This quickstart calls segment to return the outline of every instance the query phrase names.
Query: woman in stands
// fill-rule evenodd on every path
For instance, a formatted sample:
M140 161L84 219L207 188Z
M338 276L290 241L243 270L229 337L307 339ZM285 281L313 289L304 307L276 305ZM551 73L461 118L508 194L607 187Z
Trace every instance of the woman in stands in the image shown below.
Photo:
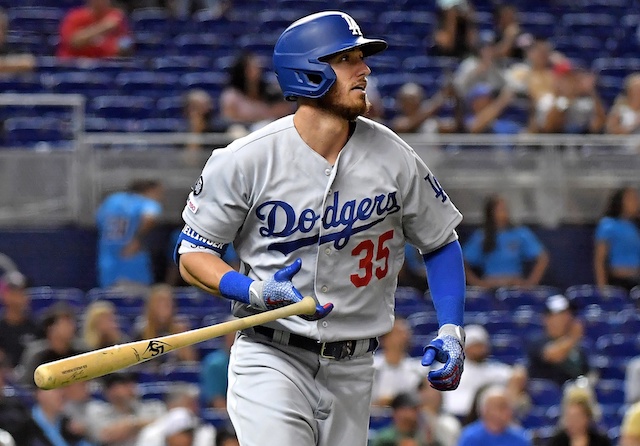
M640 133L640 73L633 73L625 78L624 89L624 93L617 97L608 117L606 127L607 133L624 135Z
M611 446L611 440L597 429L596 424L597 405L591 391L586 388L576 385L572 385L565 390L562 402L562 411L559 430L549 441L549 446Z
M640 283L640 228L638 222L640 215L640 200L637 191L630 186L616 190L610 200L604 217L600 220L595 233L594 270L597 285L602 287L608 285L619 286L629 290Z
M116 316L116 311L115 307L111 302L105 301L95 301L87 307L83 330L83 340L87 349L93 350L114 345L129 341L120 329Z
M173 291L171 287L165 284L157 284L151 287L148 298L145 305L145 312L143 321L136 331L136 339L148 339L181 332L188 330L187 324L180 320L176 313ZM173 360L189 362L198 360L197 350L192 346L182 348L167 355Z
M539 284L549 263L548 254L538 239L529 228L522 226L514 226L511 222L507 202L503 197L495 195L488 198L485 203L483 227L475 231L463 248L467 269L467 281L469 285L490 288L496 288L504 286L534 286ZM525 275L525 268L530 261L534 263L528 275Z
M247 131L251 131L269 122L289 114L293 111L292 105L284 101L279 89L265 80L262 66L259 59L255 54L244 51L235 61L230 70L229 84L223 89L220 99L222 115L229 123L235 123L245 126Z

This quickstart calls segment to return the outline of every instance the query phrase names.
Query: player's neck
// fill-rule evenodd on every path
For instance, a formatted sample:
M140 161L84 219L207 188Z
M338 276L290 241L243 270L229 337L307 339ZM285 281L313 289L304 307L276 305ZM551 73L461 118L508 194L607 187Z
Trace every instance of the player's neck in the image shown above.
M334 165L338 155L348 140L350 135L350 123L346 120L318 108L306 105L300 105L294 116L294 126L305 143L311 148L326 159L330 164Z

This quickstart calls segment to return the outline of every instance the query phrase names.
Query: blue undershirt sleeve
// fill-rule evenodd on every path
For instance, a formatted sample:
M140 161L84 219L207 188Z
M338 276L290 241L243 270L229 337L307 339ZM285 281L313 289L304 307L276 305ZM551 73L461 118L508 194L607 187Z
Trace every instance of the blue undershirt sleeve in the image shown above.
M460 243L456 240L423 256L426 267L429 289L436 312L439 325L452 324L462 326L464 322L464 306L466 285L462 252Z

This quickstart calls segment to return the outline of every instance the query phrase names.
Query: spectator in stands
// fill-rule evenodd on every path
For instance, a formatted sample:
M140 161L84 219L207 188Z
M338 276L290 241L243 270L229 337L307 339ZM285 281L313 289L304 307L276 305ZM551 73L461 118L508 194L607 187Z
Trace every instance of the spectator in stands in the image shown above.
M565 391L563 395L562 406L562 411L560 421L560 427L550 440L549 446L572 446L576 445L593 446L611 446L612 442L606 435L600 432L596 425L596 413L597 409L592 394L587 388L578 386L570 386Z
M170 389L166 402L167 408L166 413L144 428L139 435L136 446L212 446L217 432L212 425L202 423L197 415L199 411L198 402L199 393L196 386L177 384Z
M57 55L63 58L81 57L90 58L105 58L131 55L133 48L133 40L127 25L124 13L111 5L111 0L86 0L86 5L70 10L64 18L60 28L60 40Z
M640 446L640 401L627 408L623 420L620 431L620 446Z
M78 354L83 352L82 342L76 336L76 322L74 309L64 302L57 302L51 306L44 312L40 326L40 332L45 339L32 341L26 348L16 371L22 383L28 386L34 386L33 374L38 365Z
M481 418L463 428L458 446L532 446L531 442L523 429L513 424L513 407L507 391L504 387L497 385L489 387L483 391L478 400L478 411Z
M548 93L539 99L537 106L537 127L539 133L570 133L575 134L602 133L606 119L606 110L596 88L596 78L593 73L575 66L570 62L558 63L554 68L555 74L555 82L552 94Z
M612 134L619 134L624 135L640 133L640 73L634 73L626 77L624 84L624 92L617 97L614 104L609 113L606 125L606 132Z
M525 57L525 52L533 40L533 35L523 32L518 21L518 12L515 5L504 3L497 6L494 11L494 26L496 34L496 52L498 56L522 61Z
M63 388L64 392L64 398L65 402L63 410L64 414L69 420L67 428L70 432L80 437L88 437L90 433L89 421L87 417L87 410L90 404L94 399L90 393L89 384L87 381L71 383Z
M91 402L87 408L87 419L93 441L100 444L107 444L111 446L135 446L141 429L157 419L165 413L165 404L157 400L141 400L137 393L137 378L134 374L126 372L119 372L106 375L103 379L105 401L97 400Z
M467 280L469 285L490 288L495 288L503 286L534 286L539 284L549 263L549 258L543 246L531 230L523 226L516 226L511 223L507 202L503 197L495 195L487 198L485 202L483 227L475 231L465 245L463 250L467 267ZM525 276L525 266L526 262L534 262L529 274Z
M628 362L626 369L625 382L625 402L628 404L632 404L640 401L640 356L637 356Z
M228 125L214 116L214 105L213 100L209 94L205 90L199 89L193 89L186 93L184 100L184 117L187 122L187 129L192 135L187 142L185 149L198 151L202 149L212 150L215 147L209 146L204 146L200 140L199 136L206 133L223 133L227 131Z
M10 384L8 378L12 371L11 365L6 357L0 355L0 428L8 432L13 438L17 445L28 445L27 441L30 429L30 415L29 410L23 401L15 394L15 390Z
M415 392L424 376L424 369L421 365L419 358L409 357L408 352L412 334L408 323L404 318L396 316L394 324L390 332L381 337L381 351L374 356L374 375L372 395L372 404L379 406L388 406L396 395L405 392Z
M572 304L565 296L557 294L549 297L546 301L543 319L544 327L544 334L537 339L527 340L528 346L528 369L530 378L545 379L552 381L561 386L566 382L589 374L590 368L587 352L581 344L584 334L584 327L581 321L576 318Z
M93 446L85 437L78 435L70 429L71 420L65 416L63 411L65 402L64 389L58 388L59 389L46 390L36 389L35 393L36 403L33 407L31 413L31 425L29 431L29 437L25 445L36 446L56 446L60 445L77 446Z
M433 388L429 383L427 379L423 379L418 388L420 393L421 409L421 414L428 424L435 439L441 446L456 446L461 432L461 424L458 418L444 411L442 407L444 393Z
M395 396L391 402L393 423L391 426L380 431L373 440L372 446L391 446L404 445L427 446L441 446L435 439L427 424L422 422L420 411L420 402L415 393L401 393Z
M524 367L517 365L510 365L489 359L491 352L491 344L488 332L480 325L469 325L465 327L466 336L465 347L465 360L464 364L465 372L457 389L443 394L443 405L446 412L462 417L468 414L472 408L474 398L481 388L493 384L499 384L504 386L513 408L522 411L528 407L529 401L526 390L527 382L527 373Z
M0 252L0 276L13 271L19 271L17 266L13 260L7 255L3 253Z
M149 295L145 304L145 310L144 317L139 326L135 330L136 334L135 339L148 339L177 333L185 331L189 329L188 325L179 318L176 312L174 297L172 288L165 284L156 284L150 288ZM197 350L192 346L188 346L180 349L154 361L154 365L158 365L162 363L162 359L166 357L165 361L195 361L198 359Z
M30 300L26 289L27 285L26 277L18 271L11 271L4 274L0 279L0 301L4 306L2 315L0 319L0 349L6 356L12 366L16 366L19 362L26 345L36 339L38 328L30 316Z
M551 46L547 40L539 38L533 41L526 51L526 56L530 71L526 77L526 91L531 104L531 113L528 125L528 131L531 133L539 133L540 124L539 123L538 113L539 104L543 97L552 96L554 91L555 75L553 69L554 54Z
M83 332L83 338L85 345L88 350L94 350L129 341L128 339L120 329L117 319L115 306L111 302L105 301L95 301L88 306L85 312Z
M201 392L201 399L202 403L205 407L209 407L226 410L226 398L228 383L228 368L231 348L235 340L236 333L232 332L224 336L224 348L217 349L206 355L202 361L201 370L199 379ZM233 317L228 317L228 321L236 319Z
M220 99L222 116L231 123L236 123L244 125L250 131L278 118L282 117L293 111L292 105L282 100L282 95L275 85L268 83L264 77L263 68L258 57L254 53L243 52L235 61L231 67L228 85L223 89Z
M36 59L32 54L15 52L8 42L9 20L8 16L4 10L0 7L0 73L19 73L31 71L36 67Z
M599 286L611 285L623 287L629 290L640 283L640 229L638 222L640 215L640 201L637 190L631 187L624 187L615 191L611 197L604 217L599 221L595 234L594 266L596 283Z
M160 182L153 180L136 180L131 185L128 191L115 193L107 197L97 210L96 217L99 238L98 247L98 281L100 287L109 287L119 285L125 286L130 285L145 286L153 284L153 275L150 255L145 246L145 239L149 233L156 225L162 210L161 202L163 195L163 188Z
M231 429L219 429L216 435L216 439L215 446L240 446L236 435Z
M473 54L463 60L458 67L454 74L453 82L457 95L462 98L466 98L474 87L480 84L488 86L491 91L500 91L505 85L505 80L503 75L504 63L500 56L498 55L495 43L492 36L485 36L479 39L478 45L474 50Z
M438 25L434 37L434 45L432 49L433 56L449 56L461 58L465 57L470 54L475 45L477 37L477 32L475 23L473 6L469 0L437 0Z
M457 96L450 84L446 85L431 98L427 101L424 100L424 89L418 84L411 82L403 85L399 90L396 97L396 108L399 113L390 123L390 127L397 133L454 133L459 129L459 125L453 120L446 120L436 116L446 105L448 101L453 100L457 102Z
M468 108L468 113L464 121L464 127L467 132L472 133L515 134L522 130L520 124L509 119L501 117L505 110L512 102L515 97L514 91L508 87L503 87L497 95L490 85L486 84L478 84L473 86L467 95L466 100Z

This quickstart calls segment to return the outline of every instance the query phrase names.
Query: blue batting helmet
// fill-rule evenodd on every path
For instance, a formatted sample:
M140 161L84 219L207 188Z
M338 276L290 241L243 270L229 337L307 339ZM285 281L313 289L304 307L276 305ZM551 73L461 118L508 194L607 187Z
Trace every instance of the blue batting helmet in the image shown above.
M304 17L291 24L281 35L275 45L273 59L274 68L281 88L285 98L291 100L297 97L318 98L324 95L336 80L336 75L332 68L324 59L338 53L360 47L365 57L380 52L387 48L387 43L383 40L364 38L359 26L353 18L345 13L337 11L326 11Z

